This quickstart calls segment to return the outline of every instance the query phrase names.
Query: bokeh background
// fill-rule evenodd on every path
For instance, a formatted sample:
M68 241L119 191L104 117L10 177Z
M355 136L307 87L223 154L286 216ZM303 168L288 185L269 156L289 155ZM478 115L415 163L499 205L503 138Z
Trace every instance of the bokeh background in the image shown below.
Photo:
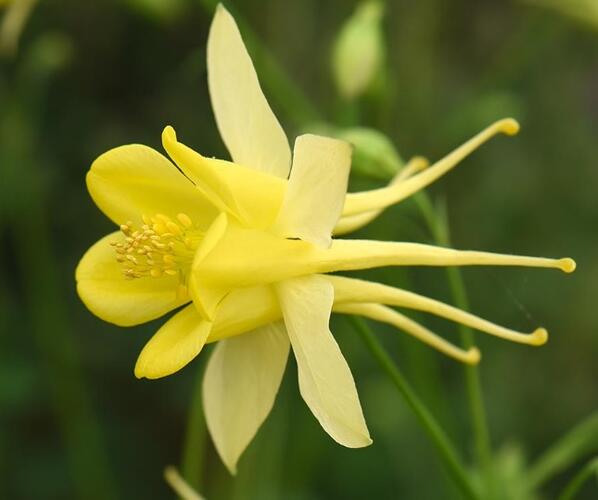
M419 153L435 161L495 119L513 115L523 124L519 136L492 140L428 191L447 207L455 247L560 257L573 256L579 271L569 276L551 270L467 269L463 272L473 311L496 322L527 331L541 325L550 329L550 342L538 349L479 336L483 390L499 476L515 487L501 498L520 498L516 485L530 464L554 442L598 409L598 296L598 6L593 0L579 1L575 9L563 7L570 1L387 0L382 23L385 56L383 67L366 93L350 102L340 97L332 76L331 55L337 34L358 3L341 0L228 0L245 34L266 94L290 137L325 124L340 127L362 125L380 130L393 141L404 159ZM0 79L0 498L20 499L111 498L171 498L173 494L161 476L166 465L180 463L192 398L209 352L175 375L159 381L137 381L132 372L137 354L160 322L127 329L107 324L91 315L75 296L74 269L81 255L98 237L113 229L86 193L84 175L95 157L114 146L136 142L160 148L160 132L167 123L175 126L182 140L205 154L226 157L210 108L206 79L205 44L215 2L204 0L129 0L125 1L27 0L18 47L15 34L4 26ZM410 411L344 317L336 317L332 327L354 373L374 443L365 450L347 450L333 443L317 424L298 394L294 362L290 362L275 409L242 459L237 478L229 477L206 435L203 453L195 458L201 470L200 491L210 499L459 498L433 448ZM372 325L402 370L471 464L474 457L463 367L390 328ZM358 236L388 240L433 241L414 202L407 201L391 209ZM363 274L451 302L445 273L438 269L381 270ZM588 445L540 487L538 498L553 498L598 449L596 428L581 440ZM449 339L458 341L454 325L445 322L418 318ZM352 188L380 186L384 181L354 174ZM597 498L598 483L588 481L578 498ZM9 17L10 1L0 14Z

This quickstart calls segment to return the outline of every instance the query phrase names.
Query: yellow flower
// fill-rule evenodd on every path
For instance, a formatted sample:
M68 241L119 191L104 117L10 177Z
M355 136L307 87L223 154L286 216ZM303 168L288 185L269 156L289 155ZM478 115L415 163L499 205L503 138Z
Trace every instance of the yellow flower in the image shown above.
M165 127L161 142L175 164L151 148L137 144L118 147L98 157L87 175L88 190L98 207L121 228L93 245L81 260L76 272L78 294L90 310L101 318L124 327L150 321L186 304L147 342L135 366L136 377L158 378L174 373L192 360L206 343L219 341L208 363L203 390L207 425L223 461L234 473L238 459L272 408L291 348L296 358L301 395L324 429L339 443L352 448L371 444L351 372L329 328L330 311L360 315L396 326L460 361L474 363L480 359L478 349L461 350L388 306L398 306L429 312L509 340L538 346L547 340L544 328L527 335L507 329L442 303L401 289L326 273L391 265L508 265L559 268L570 273L574 267L573 261L462 251L411 243L332 239L331 234L348 232L368 223L386 207L401 200L437 179L483 142L498 132L515 133L518 125L512 120L499 121L429 168L421 159L412 160L387 188L346 195L351 149L347 142L306 134L296 138L292 157L286 137L260 89L257 76L233 18L222 6L217 9L208 40L209 89L218 127L234 162L206 158L179 142L172 127Z

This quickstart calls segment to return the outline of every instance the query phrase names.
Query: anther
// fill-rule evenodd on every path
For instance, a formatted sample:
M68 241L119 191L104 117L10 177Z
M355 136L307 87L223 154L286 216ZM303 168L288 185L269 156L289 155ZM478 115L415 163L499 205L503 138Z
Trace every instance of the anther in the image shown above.
M166 226L170 233L171 233L174 235L178 235L181 233L181 229L180 228L176 223L170 221L166 223Z
M122 266L123 275L127 279L146 277L158 278L165 274L171 276L179 276L179 283L183 288L176 289L180 297L187 296L187 291L184 285L184 269L190 264L194 253L187 251L195 248L193 241L197 233L193 233L194 238L189 238L187 230L193 226L190 218L183 213L174 221L162 213L154 216L142 215L143 223L137 226L128 221L120 226L123 236L120 242L114 241L109 244L115 249L116 259Z
M162 235L162 233L166 232L166 227L164 223L160 222L157 222L153 224L153 229L158 235Z
M156 214L155 218L165 224L166 224L172 220L167 216L163 214Z
M192 221L189 216L184 213L179 213L178 215L177 213L177 218L185 228L189 229L192 225Z

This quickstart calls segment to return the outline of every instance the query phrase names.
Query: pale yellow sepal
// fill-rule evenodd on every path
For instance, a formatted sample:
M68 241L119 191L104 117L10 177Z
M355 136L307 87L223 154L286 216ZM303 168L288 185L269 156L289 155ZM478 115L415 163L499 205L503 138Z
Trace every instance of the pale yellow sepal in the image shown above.
M372 443L362 411L352 374L346 361L328 326L334 298L333 286L326 279L316 276L307 276L277 283L276 287L285 323L297 363L300 393L305 401L326 432L338 443L348 447L355 448L367 446Z
M340 216L344 203L351 161L351 147L347 142L310 134L298 136L295 142L293 164L285 197L274 229L285 237L299 238L325 248L330 246L332 231Z
M106 236L93 245L83 256L76 269L77 292L89 310L102 319L120 326L131 326L155 319L180 306L188 300L177 296L176 292L178 281L177 277L165 275L159 278L130 280L124 279L122 266L116 260L114 248L109 244L122 238L121 233L116 232Z
M223 6L219 5L213 20L208 40L207 58L209 91L219 131L235 163L254 168L278 177L286 179L289 171L291 155L287 137L271 109L260 87L257 75L233 17Z
M153 149L142 145L134 144L115 148L99 156L93 163L86 177L88 190L96 205L111 219L118 225L130 220L140 224L143 214L150 216L160 213L173 217L179 212L186 212L199 227L206 227L216 215L214 207L205 197L168 159Z
M165 323L144 347L139 356L134 371L136 377L154 379L169 375L181 369L196 357L202 349L212 328L212 323L204 320L197 321L197 315L193 305L188 305Z
M238 460L272 409L285 369L289 351L289 341L283 323L274 323L236 337L223 340L217 344L209 360L203 382L203 404L207 425L219 455L231 473L235 474Z

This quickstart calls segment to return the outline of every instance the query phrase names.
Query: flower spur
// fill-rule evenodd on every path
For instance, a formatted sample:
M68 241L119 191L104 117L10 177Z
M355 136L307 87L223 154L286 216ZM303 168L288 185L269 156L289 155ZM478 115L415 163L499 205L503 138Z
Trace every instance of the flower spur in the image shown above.
M351 372L328 326L331 312L356 314L396 326L449 356L467 363L478 363L480 356L478 349L462 350L392 308L399 307L428 312L507 340L532 345L542 345L548 337L543 327L527 334L504 328L448 305L405 290L328 273L387 266L505 265L556 268L570 273L576 267L572 259L552 259L456 250L414 243L332 239L332 234L345 234L366 224L382 211L435 181L496 133L515 134L518 126L511 118L493 124L432 166L415 157L386 188L346 194L351 155L348 143L308 134L297 137L292 156L287 139L262 92L255 71L232 16L221 6L217 9L208 40L208 83L217 125L234 162L207 158L179 142L172 127L165 127L161 142L174 164L155 150L141 145L120 146L98 157L87 174L88 189L97 206L121 228L97 242L84 255L76 271L78 293L89 309L101 319L126 327L150 321L182 306L152 337L141 352L135 368L136 377L159 378L176 372L197 356L205 344L218 341L209 360L202 387L207 424L219 454L232 473L239 458L272 408L291 347L297 361L300 394L324 429L339 443L349 447L363 447L371 442Z

